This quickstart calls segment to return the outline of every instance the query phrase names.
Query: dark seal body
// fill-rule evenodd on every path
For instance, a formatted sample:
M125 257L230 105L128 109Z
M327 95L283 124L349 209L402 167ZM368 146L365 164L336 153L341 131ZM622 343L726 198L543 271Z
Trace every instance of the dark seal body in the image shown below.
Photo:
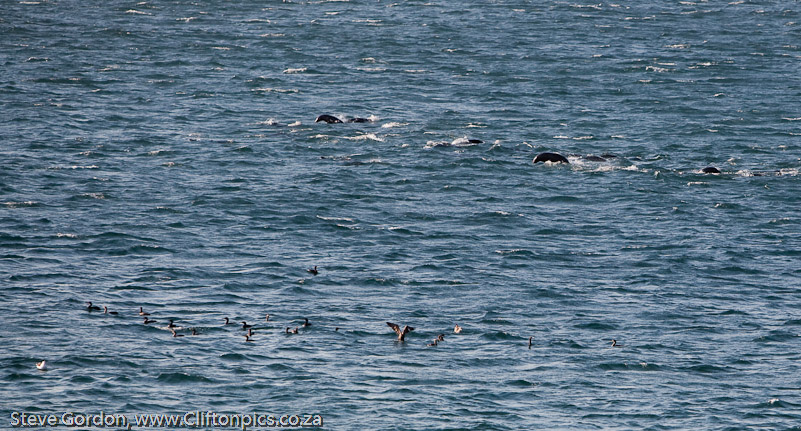
M315 121L316 122L325 122L330 124L335 123L342 123L342 121L338 118L330 115L324 114L319 116L318 116Z
M538 154L533 160L533 163L544 162L560 163L564 163L569 164L569 162L567 158L557 153L546 152Z
M716 168L711 166L709 166L702 169L702 172L708 174L718 174L722 173Z

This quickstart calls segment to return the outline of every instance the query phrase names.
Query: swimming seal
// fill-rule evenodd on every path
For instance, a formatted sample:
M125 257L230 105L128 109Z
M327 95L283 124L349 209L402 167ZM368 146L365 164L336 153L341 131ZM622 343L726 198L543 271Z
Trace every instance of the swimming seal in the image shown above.
M702 169L702 172L708 174L718 174L722 173L716 168L711 166L709 166Z
M323 114L316 118L315 122L325 122L331 124L343 123L344 121L332 115ZM366 118L357 117L348 119L344 122L351 123L366 123L374 121L372 119Z
M568 159L557 153L546 152L538 154L533 160L533 163L543 162L562 163L569 164Z
M315 121L316 122L325 122L330 124L335 123L344 123L338 118L330 115L324 114L319 116L318 116Z

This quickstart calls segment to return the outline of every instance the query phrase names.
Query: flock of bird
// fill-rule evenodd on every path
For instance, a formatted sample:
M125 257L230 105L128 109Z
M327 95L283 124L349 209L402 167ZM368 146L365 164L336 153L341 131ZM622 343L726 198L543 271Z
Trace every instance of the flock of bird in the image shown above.
M397 341L404 342L406 334L413 331L416 328L406 325L401 329L399 325L391 322L386 322L389 327L393 329L398 336ZM247 330L247 334L243 334L246 342L251 342L254 334L253 330L254 326L247 323L247 321L241 321L241 330ZM306 328L312 325L308 318L304 318L304 322L298 326L285 328L285 334L298 334L300 328ZM176 325L174 319L168 319L169 321L166 327L171 333L174 338L186 336L177 332L176 329L183 329ZM152 315L139 306L139 314L143 319L143 324L146 325L159 322L148 317ZM439 334L428 346L430 347L437 346L439 342L444 341L444 334ZM90 312L102 310L91 302L87 302L86 310ZM113 315L117 315L120 313L113 311L109 311L105 305L102 309L104 314ZM235 324L228 317L224 317L223 325L230 325ZM456 324L453 331L457 334L462 333L462 327ZM195 328L189 328L192 336L200 335ZM307 271L316 275L318 271L316 266ZM270 314L265 314L265 321L270 322ZM340 327L335 327L334 331L339 331ZM528 347L531 348L531 339Z
M397 335L397 342L404 342L407 334L415 330L416 328L406 325L402 328L397 324L390 322L385 322ZM248 332L243 335L246 342L252 342L253 333L254 326L249 324L245 321L241 321L241 329ZM299 334L299 328L306 328L312 325L307 318L304 318L304 322L298 326L292 328L288 326L284 329L286 334ZM166 327L171 333L174 338L183 337L186 335L177 332L176 329L183 329L175 324L174 319L168 319L169 321ZM143 324L148 325L154 323L158 321L150 318L151 314L147 312L140 305L138 315L143 318ZM425 346L430 347L436 347L440 342L444 341L445 334L441 333L430 343ZM100 311L101 307L95 305L88 300L85 310L89 312ZM46 360L36 363L36 368L43 371L47 370ZM109 311L108 306L102 306L103 314L112 315L120 315L115 311ZM453 327L453 333L460 334L463 329L458 323ZM306 270L309 273L316 276L319 272L318 267L314 267ZM195 336L200 335L196 328L188 328L191 332L191 336ZM224 317L223 325L230 325L234 324L228 317ZM614 338L610 347L623 347ZM528 344L528 348L531 349L533 344L533 337L529 337ZM265 321L270 321L270 314L265 314ZM334 331L339 331L340 327L335 327Z

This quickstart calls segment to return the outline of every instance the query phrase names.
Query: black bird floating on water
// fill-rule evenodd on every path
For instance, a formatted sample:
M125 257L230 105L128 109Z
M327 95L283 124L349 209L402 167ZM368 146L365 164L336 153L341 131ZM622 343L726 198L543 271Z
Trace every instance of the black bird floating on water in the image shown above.
M318 275L319 272L317 268L318 268L316 264L313 268L307 269L307 272L312 274L313 275Z
M88 306L86 308L87 311L99 311L101 308L92 304L92 302L88 301L87 302Z

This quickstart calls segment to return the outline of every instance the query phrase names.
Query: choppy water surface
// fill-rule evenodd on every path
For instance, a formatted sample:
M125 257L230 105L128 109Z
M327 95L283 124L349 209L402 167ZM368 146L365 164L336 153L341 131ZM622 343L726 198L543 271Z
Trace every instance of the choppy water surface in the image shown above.
M2 427L12 412L146 412L319 413L328 429L786 429L801 426L800 279L801 5L796 1L574 3L570 2L482 1L88 2L64 1L4 1L0 6L0 278ZM568 154L571 165L531 164L543 150ZM369 123L315 124L318 114L371 118ZM252 342L245 342L240 327L221 325L225 316L258 326ZM398 344L386 320L417 328ZM85 300L118 312L117 317L85 311ZM158 323L144 326L137 310L141 305ZM183 337L173 338L165 325L174 318ZM720 176L700 173L708 164L720 168ZM313 325L287 336L307 316ZM616 154L604 162L588 160L587 155ZM425 346L440 332L447 335L437 347ZM33 366L44 358L51 368L44 373Z

